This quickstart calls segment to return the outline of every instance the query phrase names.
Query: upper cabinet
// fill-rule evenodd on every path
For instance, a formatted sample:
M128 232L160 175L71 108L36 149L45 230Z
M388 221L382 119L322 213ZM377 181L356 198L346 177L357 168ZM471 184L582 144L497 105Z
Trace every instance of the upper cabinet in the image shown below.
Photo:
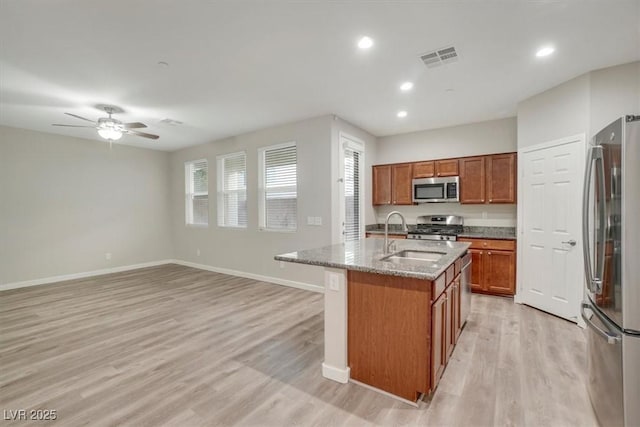
M475 204L481 204L485 203L486 197L486 170L485 165L486 161L483 155L478 157L472 157L464 158L459 160L460 168L460 203Z
M404 164L373 166L373 197L372 195L373 205L408 205L412 204L412 191L413 163Z
M442 160L435 161L435 168L436 176L440 177L455 176L459 175L459 163L458 159L448 159Z
M392 184L392 176L391 171L392 167L389 165L383 165L381 166L374 166L372 175L373 177L373 186L372 190L373 194L372 199L373 205L390 205L392 202L391 188Z
M515 204L517 200L517 157L516 153L499 154L478 156L455 159L445 159L377 166L373 166L373 205L412 205L412 179L421 178L460 176L460 203L467 204Z
M413 178L430 178L435 176L435 161L426 161L424 162L418 162L413 164Z
M517 177L516 170L516 153L508 153L502 154L487 156L486 170L487 174L487 193L488 203L516 203L516 181Z
M517 202L516 187L516 153L506 153L493 155L463 158L459 160L460 166L460 203L473 204L513 204Z

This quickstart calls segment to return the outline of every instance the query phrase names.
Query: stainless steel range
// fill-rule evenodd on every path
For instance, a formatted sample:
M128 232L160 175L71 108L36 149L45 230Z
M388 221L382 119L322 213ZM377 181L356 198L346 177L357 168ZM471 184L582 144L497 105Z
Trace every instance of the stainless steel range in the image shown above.
M462 233L463 229L463 217L454 215L430 215L426 216L418 216L415 229L409 230L407 238L410 239L436 240L449 241L456 241L458 234Z

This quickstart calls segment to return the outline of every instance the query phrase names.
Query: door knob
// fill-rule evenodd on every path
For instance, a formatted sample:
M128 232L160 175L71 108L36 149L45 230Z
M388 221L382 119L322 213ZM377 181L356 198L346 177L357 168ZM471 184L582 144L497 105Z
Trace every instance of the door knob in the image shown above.
M566 241L562 241L561 243L565 244L569 244L571 246L575 246L577 242L574 240L573 239Z

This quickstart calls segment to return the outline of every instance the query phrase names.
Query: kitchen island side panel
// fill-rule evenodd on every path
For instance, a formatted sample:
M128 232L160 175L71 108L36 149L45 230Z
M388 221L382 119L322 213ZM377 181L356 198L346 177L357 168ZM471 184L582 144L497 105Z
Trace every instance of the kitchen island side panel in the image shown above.
M354 271L348 271L348 356L351 378L412 401L416 401L420 393L428 393L430 389L431 307L431 282L427 280L404 278Z

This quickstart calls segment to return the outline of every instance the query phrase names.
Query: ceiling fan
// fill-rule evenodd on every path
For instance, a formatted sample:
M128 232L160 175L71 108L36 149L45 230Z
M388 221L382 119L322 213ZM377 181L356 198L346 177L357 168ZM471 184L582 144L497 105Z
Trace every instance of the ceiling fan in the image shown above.
M155 140L160 137L157 135L141 132L133 129L146 128L145 124L138 122L124 123L112 117L113 114L122 113L125 111L118 107L107 105L97 105L96 108L105 111L108 115L108 117L99 118L97 122L71 113L63 113L69 116L89 122L93 123L93 126L87 126L60 124L53 124L51 126L85 128L92 128L97 129L98 133L101 137L110 141L114 141L118 140L125 134L139 136Z

